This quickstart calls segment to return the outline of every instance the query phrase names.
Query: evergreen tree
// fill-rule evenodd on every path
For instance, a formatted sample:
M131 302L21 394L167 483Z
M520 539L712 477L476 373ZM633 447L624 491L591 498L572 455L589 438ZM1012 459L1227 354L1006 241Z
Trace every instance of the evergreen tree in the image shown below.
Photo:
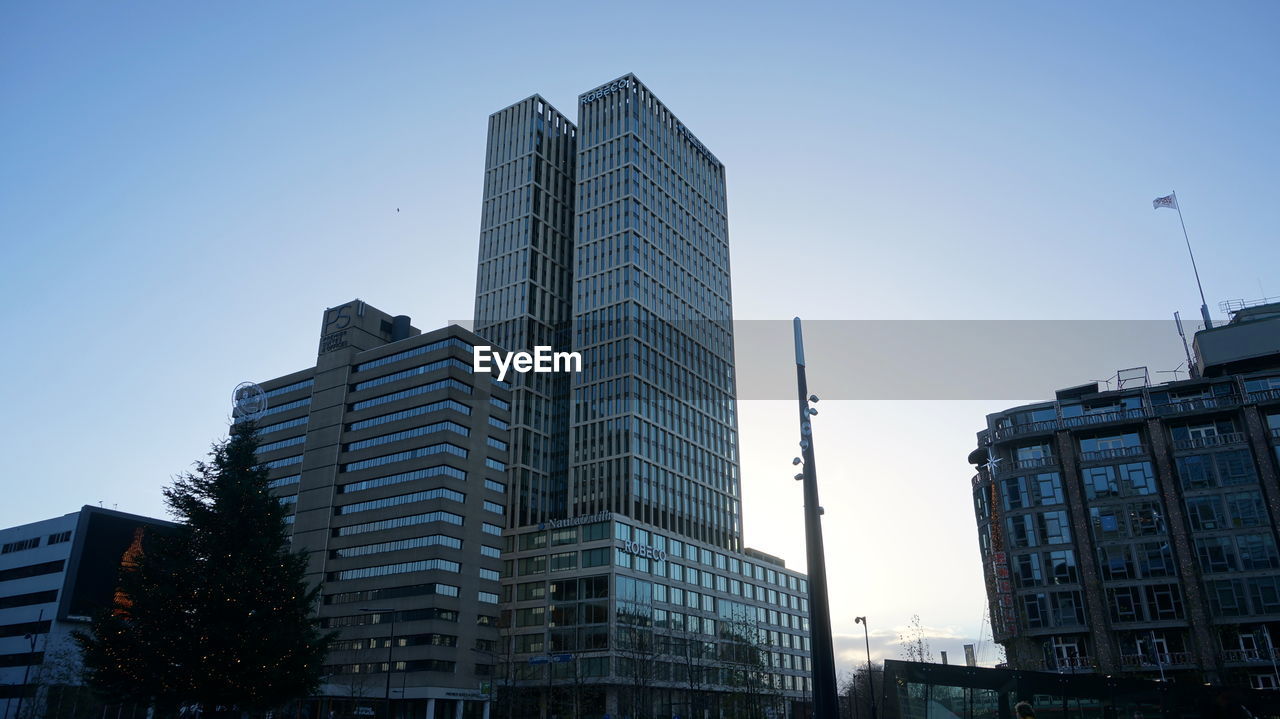
M215 445L210 457L163 491L167 506L180 524L173 532L147 534L124 556L114 606L95 619L92 634L78 634L90 685L113 700L150 703L162 710L197 702L207 709L222 706L251 710L272 708L315 691L333 634L321 635L313 611L319 588L310 588L305 580L306 552L289 550L285 508L268 492L267 471L256 459L257 437L252 422L237 426L229 440Z

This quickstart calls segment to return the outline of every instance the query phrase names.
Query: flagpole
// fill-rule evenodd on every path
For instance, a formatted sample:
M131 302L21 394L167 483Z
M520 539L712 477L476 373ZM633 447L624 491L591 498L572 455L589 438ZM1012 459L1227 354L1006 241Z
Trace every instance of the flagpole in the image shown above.
M1202 286L1193 252L1191 247L1179 203L1176 196L1176 191L1172 191L1172 195L1174 199L1174 206L1178 213L1184 237L1193 268L1198 288L1202 301L1201 311L1206 329L1211 329L1213 324L1209 314Z

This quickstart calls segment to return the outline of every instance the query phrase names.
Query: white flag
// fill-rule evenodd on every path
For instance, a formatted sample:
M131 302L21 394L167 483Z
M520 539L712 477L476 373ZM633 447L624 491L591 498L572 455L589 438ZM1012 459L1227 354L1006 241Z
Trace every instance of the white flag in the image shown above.
M1153 208L1156 209L1163 207L1174 209L1179 209L1176 200L1176 195L1172 194L1170 195L1156 198L1153 202Z

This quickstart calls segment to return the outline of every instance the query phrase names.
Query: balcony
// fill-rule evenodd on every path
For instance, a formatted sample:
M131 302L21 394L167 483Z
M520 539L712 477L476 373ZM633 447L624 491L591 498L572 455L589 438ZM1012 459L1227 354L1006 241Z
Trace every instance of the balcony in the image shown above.
M998 465L995 474L996 477L1003 477L1025 471L1054 467L1058 464L1055 457L1042 457L1029 459L1017 460L1010 462L1006 462Z
M1248 396L1251 402L1259 403L1280 401L1280 389L1270 389L1256 392L1250 392Z
M1194 438L1175 440L1174 445L1175 450L1196 450L1244 444L1246 443L1246 434L1239 432L1234 432Z
M1156 655L1141 654L1143 655L1131 654L1121 655L1121 666L1126 669L1141 669L1156 670L1162 666L1167 668L1177 666L1193 664L1193 655L1189 652L1166 652Z
M1269 664L1271 661L1271 653L1266 649L1261 648L1257 649L1239 649L1223 650L1224 660L1228 663L1239 663L1252 664L1265 663Z
M1147 448L1141 444L1136 446L1107 449L1084 452L1080 452L1080 458L1082 462L1089 462L1104 461L1142 456L1147 455Z
M1025 435L1051 433L1060 427L1059 420L1055 419L998 428L993 432L995 440L1004 440Z
M1140 421L1146 419L1148 415L1144 407L1088 414L1062 419L1062 425L1067 428L1075 428L1117 422L1125 422Z
M1205 398L1201 398L1178 401L1166 404L1155 405L1151 409L1155 416L1163 417L1200 412L1217 410L1238 407L1241 403L1241 398L1237 395L1231 394Z
M1072 656L1070 657L1058 657L1052 662L1044 662L1042 665L1045 671L1065 673L1084 673L1094 671L1093 660L1090 656Z

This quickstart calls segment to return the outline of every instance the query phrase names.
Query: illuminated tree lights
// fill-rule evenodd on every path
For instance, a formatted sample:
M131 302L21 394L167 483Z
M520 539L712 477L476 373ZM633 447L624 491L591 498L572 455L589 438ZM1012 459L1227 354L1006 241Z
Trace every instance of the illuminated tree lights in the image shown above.
M183 475L164 491L166 504L179 523L174 531L139 533L122 558L113 606L95 617L91 633L77 633L90 685L110 700L154 705L162 714L193 703L251 710L271 709L315 691L333 634L322 634L313 611L318 592L305 581L306 553L289 551L285 509L267 490L267 470L258 464L255 453L258 443L253 423L243 423L227 441L214 445L209 462L198 462L194 472Z

